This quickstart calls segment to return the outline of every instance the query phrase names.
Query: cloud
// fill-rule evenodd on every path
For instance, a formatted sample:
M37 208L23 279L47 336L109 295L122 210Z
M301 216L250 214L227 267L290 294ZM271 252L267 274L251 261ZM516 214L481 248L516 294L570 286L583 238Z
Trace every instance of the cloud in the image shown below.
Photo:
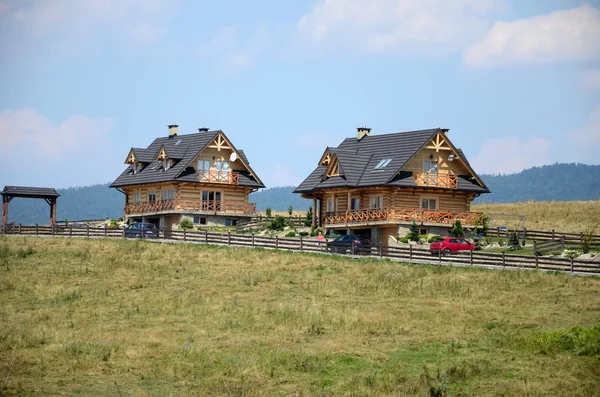
M51 0L31 0L26 2L18 1L10 1L4 4L3 16L0 22L10 26L9 30L12 35L20 38L25 37L35 43L49 41L51 48L65 52L93 47L94 41L110 37L115 41L133 45L147 45L155 42L166 34L177 9L177 2L168 0Z
M221 29L205 48L200 51L200 55L215 59L219 65L224 67L228 72L235 72L252 67L266 46L268 41L268 31L265 25L259 25L251 35L244 41L244 37L241 38L237 27L231 26Z
M471 67L487 67L510 64L562 62L585 61L600 58L600 11L589 5L583 5L576 8L558 11L512 22L496 22L485 39L467 49L464 55L464 62Z
M484 142L480 151L471 161L474 169L480 174L513 173L518 172L524 169L552 163L550 156L550 152L551 144L547 139L538 137L525 138L523 139L513 136L491 139Z
M406 51L438 56L462 50L474 40L484 37L490 25L487 15L493 11L502 9L504 2L500 0L359 0L352 1L340 0L320 0L310 12L299 19L297 28L299 41L309 47L325 50L343 50L364 53L401 53Z
M82 115L72 115L58 125L53 125L48 118L33 109L21 109L17 110L3 110L0 114L0 139L5 150L9 150L19 147L27 148L28 156L32 156L31 152L35 152L47 158L51 158L69 154L86 149L94 150L105 133L112 128L112 121L106 119L94 120Z

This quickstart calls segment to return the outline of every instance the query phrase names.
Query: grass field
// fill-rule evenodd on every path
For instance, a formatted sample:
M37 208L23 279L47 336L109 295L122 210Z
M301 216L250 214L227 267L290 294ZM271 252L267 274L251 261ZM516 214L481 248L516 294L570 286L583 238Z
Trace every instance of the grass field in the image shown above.
M524 271L497 271L484 269L405 265L391 262L263 250L135 241L4 237L0 239L0 381L1 395L159 396L217 395L222 396L282 395L287 396L392 396L595 396L600 388L600 278Z
M525 227L532 230L540 230L549 231L553 229L557 231L572 233L579 233L595 227L595 234L600 234L600 200L594 201L578 201L550 202L532 201L516 203L500 204L476 204L471 206L472 211L479 212L501 214L517 214L525 216ZM495 215L494 218L495 227L503 225L512 229L516 227L519 219L515 217L506 217Z

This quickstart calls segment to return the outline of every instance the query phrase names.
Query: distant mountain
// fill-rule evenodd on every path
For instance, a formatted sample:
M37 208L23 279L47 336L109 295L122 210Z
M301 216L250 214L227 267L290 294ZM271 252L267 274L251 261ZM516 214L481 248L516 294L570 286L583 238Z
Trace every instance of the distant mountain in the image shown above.
M567 201L596 200L600 199L600 165L590 165L570 163L566 164L557 164L530 168L517 173L505 175L479 175L493 193L487 194L482 194L474 203L504 203L534 200L539 201Z
M540 167L534 167L514 174L502 175L479 175L493 193L480 195L475 201L477 203L501 203L533 200L544 201L600 200L600 165L568 164L554 164ZM124 195L115 189L108 188L108 183L89 186L58 189L59 197L57 207L57 220L82 220L93 219L114 218L123 216ZM266 189L250 194L250 202L256 202L259 211L264 211L268 206L275 211L286 211L291 204L295 210L306 211L312 204L311 200L302 199L300 195L292 193L295 187L287 186ZM49 207L43 200L23 199L15 198L9 204L9 221L25 224L47 224L49 220Z

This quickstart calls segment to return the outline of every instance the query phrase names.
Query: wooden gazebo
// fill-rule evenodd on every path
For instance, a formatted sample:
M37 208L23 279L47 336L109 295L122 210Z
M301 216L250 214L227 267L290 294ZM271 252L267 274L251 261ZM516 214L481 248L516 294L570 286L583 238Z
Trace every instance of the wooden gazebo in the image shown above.
M8 206L10 201L14 198L29 198L44 199L50 206L50 224L52 225L56 224L56 208L57 198L60 196L54 188L25 187L19 186L5 186L3 191L0 193L2 196L2 225L3 227L8 224Z

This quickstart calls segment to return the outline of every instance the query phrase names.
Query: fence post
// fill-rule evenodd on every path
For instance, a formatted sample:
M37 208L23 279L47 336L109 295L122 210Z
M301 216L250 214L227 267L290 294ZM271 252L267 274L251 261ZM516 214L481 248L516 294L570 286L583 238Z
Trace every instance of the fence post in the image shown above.
M470 265L473 266L473 252L472 250L468 251L470 252Z
M228 245L231 245L231 234L229 230L228 231Z
M584 234L582 231L580 234L580 244L583 245L584 239Z
M108 224L104 229L104 236L106 237L107 236Z
M276 234L275 239L275 248L278 249L278 245L279 241L278 242L278 237Z
M205 244L208 244L208 230L205 230Z
M187 238L187 229L184 229L183 232L183 241L185 242Z
M125 238L126 237L125 232L125 227L123 227L122 232L122 238Z
M556 238L555 237L555 231L556 230L552 229L552 239Z
M442 249L438 250L438 255L439 265L441 265L441 253L443 252L440 250Z
M55 225L53 224L51 224L51 235L54 236L55 234Z
M89 224L90 223L86 224L86 235L89 239L90 236L89 231L90 227L89 229Z
M383 255L383 246L382 242L379 242L379 253L380 259Z
M354 241L352 241L351 244L351 255L353 256L355 253Z
M537 243L535 239L533 243L534 254L537 255Z
M303 251L303 236L300 236L300 251Z
M497 231L496 229L497 233L497 237L499 238L500 236L500 227L497 227Z
M502 252L502 263L503 269L506 265L505 260L505 254L506 253Z
M524 247L526 243L527 229L527 228L523 228L523 237L522 244Z
M409 245L409 261L412 261L413 253L412 245Z
M572 255L570 257L571 272L574 272L574 259Z
M535 264L537 270L538 268L538 257L539 256L535 255Z
M22 228L21 230L22 225L20 223L19 226L19 234L22 234Z
M255 245L255 235L253 231L252 233L252 246L254 249Z
M36 222L36 237L39 233L38 225Z

